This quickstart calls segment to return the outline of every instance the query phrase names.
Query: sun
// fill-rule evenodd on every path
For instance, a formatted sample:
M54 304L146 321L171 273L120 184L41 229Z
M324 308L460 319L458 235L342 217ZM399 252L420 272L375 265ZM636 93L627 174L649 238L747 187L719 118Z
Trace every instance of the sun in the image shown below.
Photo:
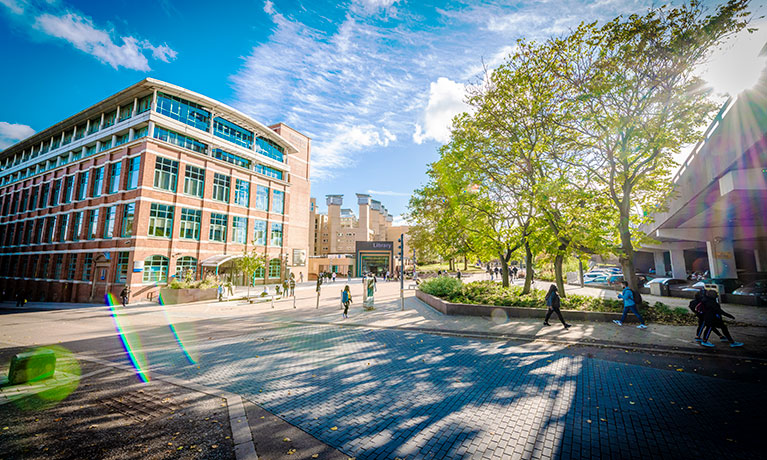
M708 62L700 67L700 75L714 91L718 95L736 96L743 91L755 86L765 70L765 64L767 60L766 46L767 42L767 21L760 21L759 23L751 24L748 28L757 28L757 31L750 33L745 29L728 40L718 49L713 52Z

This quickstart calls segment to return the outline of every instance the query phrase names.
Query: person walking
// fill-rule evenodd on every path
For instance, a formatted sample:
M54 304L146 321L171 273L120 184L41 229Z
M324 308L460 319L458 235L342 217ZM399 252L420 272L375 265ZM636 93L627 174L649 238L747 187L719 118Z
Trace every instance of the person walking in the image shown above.
M291 297L295 297L295 290L296 282L294 274L291 274L289 282L290 294Z
M335 283L336 281L336 275L337 277L335 270L332 274L332 282Z
M571 328L571 325L565 322L560 310L561 304L560 298L557 287L556 285L552 284L549 289L545 297L546 304L548 309L543 324L545 326L550 326L549 320L552 314L555 312L565 329Z
M498 267L496 266L494 269L494 273L496 278L500 277L499 276L499 273L500 271Z
M342 292L341 299L342 304L344 308L343 314L343 318L348 318L348 310L349 306L352 301L349 284L348 286L347 284Z
M223 285L221 284L219 284L217 289L218 299L219 302L223 301Z
M703 300L703 309L705 328L702 335L701 345L707 347L714 347L714 344L710 343L708 339L713 329L716 328L720 329L730 344L730 347L740 347L744 345L742 342L737 342L732 338L726 325L723 320L723 315L735 320L734 316L722 310L717 298L717 292L713 290L707 290Z
M457 279L460 280L461 280L462 275L459 269L458 268L456 275Z
M613 320L617 325L622 326L629 311L636 315L640 322L637 328L642 329L646 329L647 327L637 308L634 293L628 286L628 282L624 280L622 283L623 285L623 290L621 294L618 294L618 298L624 300L624 307L622 316L620 320Z
M121 299L123 307L127 307L128 300L130 293L130 287L126 284L122 290L120 294Z
M303 272L300 272L299 275L299 282L302 283L303 283Z
M704 340L701 337L705 328L704 315L704 310L705 290L701 288L695 295L694 299L689 303L688 307L698 319L698 326L696 330L696 334L695 341L700 343ZM712 331L723 341L727 341L727 338L722 335L716 328L712 328Z
M17 291L16 294L16 307L19 308L23 306L25 302L25 300L26 294L22 291Z

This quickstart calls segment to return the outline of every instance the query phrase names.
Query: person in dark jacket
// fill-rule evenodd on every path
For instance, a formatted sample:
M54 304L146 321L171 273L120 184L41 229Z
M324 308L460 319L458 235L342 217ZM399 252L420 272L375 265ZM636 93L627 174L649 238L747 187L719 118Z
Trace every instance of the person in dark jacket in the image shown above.
M698 319L698 326L696 330L696 336L695 341L700 343L703 339L701 337L705 326L703 309L704 303L705 290L701 289L696 294L693 300L689 303L688 307ZM728 341L728 339L721 334L716 328L712 328L712 332L716 334L723 341Z
M562 323L565 329L567 329L572 326L565 322L560 310L560 297L558 293L557 286L552 284L549 289L546 295L545 299L548 310L545 317L543 324L545 326L550 326L548 321L553 313L557 313L556 314Z
M731 347L740 347L744 345L743 343L734 341L730 334L728 329L723 320L723 315L735 320L734 316L722 310L717 298L717 293L713 290L707 290L703 300L703 311L705 328L702 337L701 346L714 347L714 345L708 341L711 331L715 328L720 329L729 342Z

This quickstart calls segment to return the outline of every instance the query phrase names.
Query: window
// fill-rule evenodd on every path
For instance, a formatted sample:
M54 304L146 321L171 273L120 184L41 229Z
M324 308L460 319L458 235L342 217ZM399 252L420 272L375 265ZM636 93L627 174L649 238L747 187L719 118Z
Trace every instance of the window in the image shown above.
M34 221L32 220L28 220L25 227L26 234L24 240L24 244L32 244L33 240L33 233Z
M38 208L43 208L47 207L48 203L48 198L49 194L50 184L46 183L42 185L39 206L38 204Z
M157 283L163 283L167 282L168 270L168 258L160 255L154 255L145 259L144 263L143 282L148 283L154 282Z
M79 241L80 236L82 232L82 227L83 215L84 211L79 211L74 214L73 223L73 228L72 241Z
M226 241L226 233L228 217L226 214L211 213L209 240L222 242Z
M190 101L160 92L157 92L156 111L161 114L201 130L208 131L210 119L210 113L201 106Z
M134 140L139 138L146 137L148 134L148 125L143 127L135 130L134 135Z
M243 217L239 217L233 216L232 224L233 223L232 241L238 243L245 244L247 240L247 218Z
M129 252L118 252L117 265L115 277L115 283L124 283L127 281L129 261Z
M229 202L230 187L231 177L218 173L214 173L213 186L213 192L212 199L225 202Z
M272 223L271 226L270 245L275 246L282 246L283 234L283 225L280 223Z
M260 267L255 271L254 276L254 278L257 279L263 279L264 277L265 271L264 267Z
M165 238L171 238L172 233L173 213L174 207L155 203L152 203L150 211L148 236L151 236Z
M213 157L241 167L249 169L250 167L250 160L244 158L240 156L230 153L218 148L216 148L211 151Z
M24 234L24 230L23 227L25 223L24 222L20 222L16 224L15 245L21 245L22 243L23 238Z
M201 217L201 211L191 209L183 208L181 209L180 228L180 238L199 240L200 239Z
M99 209L94 209L90 211L87 230L86 239L94 239L96 236L99 214Z
M269 207L269 189L266 187L257 184L256 191L256 209L266 211L268 211Z
M35 230L34 243L39 245L42 241L43 228L45 220L43 219L38 219L36 222Z
M69 262L67 271L67 275L66 280L74 280L77 268L78 254L69 254Z
M176 265L176 277L180 279L186 279L188 275L190 279L196 279L197 265L197 259L193 257L189 256L185 256L178 259Z
M207 149L207 145L191 137L157 126L155 126L154 133L154 137L163 141L165 141L178 146L204 154Z
M87 252L84 256L83 268L82 277L81 276L82 281L90 281L91 277L93 261L93 254Z
M72 175L65 178L64 190L63 203L71 203L73 194L75 177L76 176Z
M59 241L63 242L67 241L67 235L69 220L69 215L59 215Z
M18 211L18 204L19 202L18 197L18 193L14 193L16 194L13 194L12 203L12 207L11 214L16 214Z
M93 180L92 197L97 197L101 196L103 188L104 171L104 167L100 167L93 170Z
M135 203L129 203L124 205L123 206L123 212L121 228L121 237L131 237L133 234L133 227L135 215Z
M37 208L38 202L37 203L39 192L39 187L34 187L31 192L31 196L29 202L29 210L33 210Z
M121 162L118 162L111 164L110 169L109 181L108 185L108 189L107 193L110 194L116 193L120 189L121 167Z
M89 135L97 132L100 128L100 122L101 122L100 118L95 118L97 119L90 120L90 125L88 131Z
M104 120L103 127L106 128L111 126L115 124L117 114L116 110L111 112L105 115Z
M136 189L138 186L140 163L141 157L134 157L129 160L129 173L127 183L127 189L129 190Z
M178 172L178 168L179 162L157 156L155 165L154 182L154 187L175 192L176 188Z
M280 259L271 259L269 263L269 278L279 278L280 276L281 267L281 263Z
M112 142L111 138L107 140L102 140L99 147L99 152L106 150L112 147Z
M25 212L27 209L29 195L29 191L25 189L26 190L23 190L21 195L20 212Z
M260 164L256 164L254 168L255 172L261 174L281 180L283 179L283 172L279 170Z
M55 256L54 271L53 279L57 279L55 280L61 279L63 266L63 254L58 254Z
M129 140L129 133L124 133L124 134L117 136L115 142L115 146L118 146L127 143Z
M81 139L85 136L86 132L86 124L83 124L75 127L75 138L73 139L77 140Z
M130 118L132 115L133 107L133 103L131 103L120 107L120 114L119 121L123 121Z
M251 150L253 141L253 132L239 126L220 117L216 117L214 120L214 135Z
M285 195L283 191L274 190L273 193L274 197L272 205L272 211L277 213L284 214L284 197Z
M267 234L267 222L260 220L256 220L254 224L254 245L266 245L267 243L266 232Z
M105 218L105 222L103 232L103 238L109 239L113 237L114 233L116 213L117 206L111 206L106 209Z
M62 181L61 179L54 181L53 189L50 202L50 206L54 206L58 205L60 197L61 191Z
M250 183L247 181L239 179L236 179L235 195L234 200L237 205L248 207L249 205L249 199Z
M89 175L89 171L82 171L79 176L79 180L77 196L77 200L84 200L87 195Z
M56 216L51 216L45 219L47 223L46 228L45 243L49 243L53 242L54 232L55 234L55 226Z
M47 279L50 260L50 254L43 254L40 259L39 266L38 264L37 278Z
M142 113L149 110L151 108L152 96L151 94L150 94L138 100L138 106L137 113Z
M186 194L202 198L204 191L204 180L205 172L203 168L190 165L186 165L185 171L184 192Z
M284 149L272 141L264 138L258 137L256 140L256 152L260 154L276 160L280 162L284 162Z

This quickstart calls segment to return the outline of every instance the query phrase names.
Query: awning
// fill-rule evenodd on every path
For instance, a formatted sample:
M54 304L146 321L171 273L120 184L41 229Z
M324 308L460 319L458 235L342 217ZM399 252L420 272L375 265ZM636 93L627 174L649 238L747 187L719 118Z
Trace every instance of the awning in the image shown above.
M202 267L217 267L223 264L232 260L241 258L243 256L239 254L228 255L222 254L223 255L218 255L210 257L202 261L201 264Z

